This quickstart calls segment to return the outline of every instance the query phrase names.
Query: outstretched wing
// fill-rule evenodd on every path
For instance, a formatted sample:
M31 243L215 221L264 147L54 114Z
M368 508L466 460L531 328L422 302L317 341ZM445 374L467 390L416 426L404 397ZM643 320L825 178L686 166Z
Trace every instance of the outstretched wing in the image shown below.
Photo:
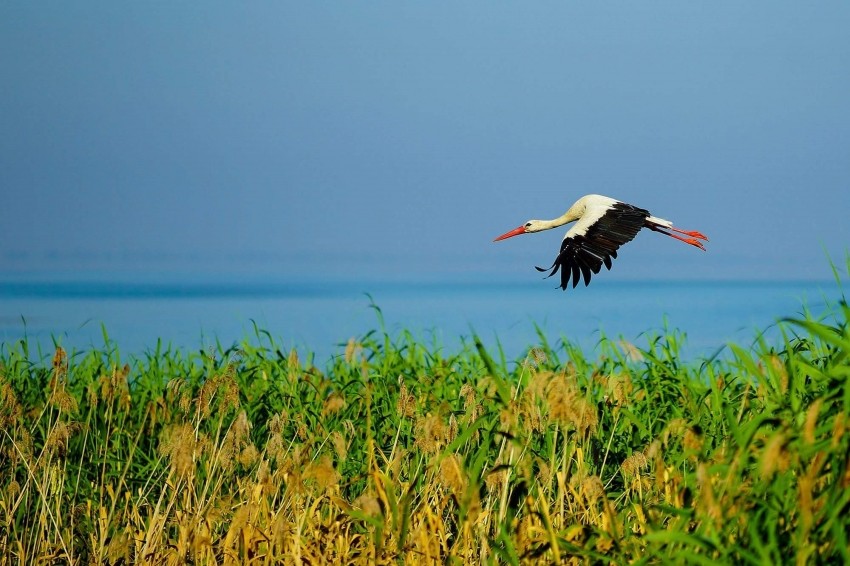
M561 288L566 290L572 278L572 286L576 287L582 276L586 286L590 283L591 275L599 273L603 264L610 270L613 261L617 256L617 251L620 246L632 240L645 224L645 219L651 216L647 210L616 201L613 205L589 208L581 218L567 233L562 242L560 252L551 267L547 269L536 267L540 272L551 271L548 277L554 276L560 269L561 275Z

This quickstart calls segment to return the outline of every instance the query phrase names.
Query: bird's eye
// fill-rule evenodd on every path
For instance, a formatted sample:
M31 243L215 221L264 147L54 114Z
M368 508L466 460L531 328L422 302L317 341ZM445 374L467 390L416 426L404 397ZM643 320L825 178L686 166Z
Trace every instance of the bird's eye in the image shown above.
M525 225L525 228L529 228L533 225L532 224L531 222L527 222Z

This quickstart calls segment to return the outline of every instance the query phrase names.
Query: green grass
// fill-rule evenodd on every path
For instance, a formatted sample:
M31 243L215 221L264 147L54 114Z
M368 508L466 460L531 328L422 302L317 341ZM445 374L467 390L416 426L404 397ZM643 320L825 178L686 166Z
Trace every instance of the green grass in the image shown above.
M23 341L1 345L0 360L0 563L212 564L217 563L448 563L599 562L775 563L850 562L850 334L847 302L841 299L827 317L782 320L778 344L730 345L729 356L688 361L679 355L685 336L673 331L649 339L646 348L605 340L592 359L570 344L553 349L544 337L522 360L508 361L500 351L487 351L474 336L456 353L419 343L408 333L371 332L348 344L328 367L318 368L283 349L264 330L235 349L188 353L161 346L141 357L124 357L111 341L101 351L63 352L41 358Z

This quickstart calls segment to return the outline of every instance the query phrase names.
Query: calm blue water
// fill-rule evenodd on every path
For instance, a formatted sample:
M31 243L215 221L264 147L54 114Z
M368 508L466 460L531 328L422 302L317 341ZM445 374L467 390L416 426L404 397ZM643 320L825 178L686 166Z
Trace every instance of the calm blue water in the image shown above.
M27 337L32 345L39 344L49 353L54 339L68 349L96 349L104 344L102 325L123 354L140 354L155 347L158 338L179 348L205 349L219 341L226 346L247 338L254 341L253 323L270 333L284 349L294 347L304 354L314 352L317 365L323 365L330 356L340 353L345 342L379 326L367 292L381 309L387 330L394 335L407 328L422 340L441 345L448 351L456 350L474 329L490 347L500 342L510 359L522 356L526 348L539 342L534 325L538 324L553 345L564 337L592 353L602 333L609 337L622 338L642 346L646 344L646 333L661 332L664 326L686 332L688 355L708 355L730 341L749 345L759 330L769 328L778 318L800 314L804 305L817 314L841 295L836 282L595 282L591 287L560 292L548 280L516 283L484 281L407 283L403 282L217 282L198 281L146 282L36 282L0 280L0 341L8 343Z

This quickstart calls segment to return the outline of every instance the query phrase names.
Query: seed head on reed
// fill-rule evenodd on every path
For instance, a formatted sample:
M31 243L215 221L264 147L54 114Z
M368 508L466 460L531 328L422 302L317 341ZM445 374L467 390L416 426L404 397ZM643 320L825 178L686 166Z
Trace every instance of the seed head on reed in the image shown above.
M273 480L274 476L270 470L270 466L268 460L262 459L259 463L256 474L257 480L257 485L261 486L262 492L267 496L276 492L276 487Z
M546 352L543 348L537 347L533 347L529 353L533 360L538 364L545 364L548 360Z
M508 464L508 457L504 453L497 457L497 458L492 469L484 476L485 484L491 493L498 493L506 482L508 481L510 468Z
M640 474L644 469L648 467L649 463L644 452L634 452L631 456L627 457L622 463L620 467L622 473L625 477L630 478Z
M718 522L723 517L723 511L715 496L714 483L715 477L710 474L706 463L699 463L697 467L696 475L698 487L698 491L700 498L698 502L708 516Z
M451 454L445 458L440 462L439 475L440 483L449 489L456 499L461 500L465 491L467 479L464 471L462 458L456 454Z
M476 391L472 385L465 383L460 390L460 396L463 400L463 414L460 419L460 422L467 425L474 423L483 413L483 406L477 402ZM473 438L476 442L479 437L479 432L477 429L473 434Z
M232 424L229 432L232 432L234 438L240 441L243 441L248 439L252 425L248 418L245 410L241 410L237 415Z
M215 405L213 401L218 393L218 413L222 415L226 414L231 410L239 407L239 389L235 379L235 367L228 364L221 373L216 374L211 378L204 382L199 391L195 400L197 416L205 418L210 415Z
M339 481L339 475L333 465L332 459L328 455L324 455L310 465L305 475L305 479L313 480L318 488L323 491L335 486Z
M288 415L284 410L271 416L267 422L267 428L271 434L281 434L283 431L288 419Z
M575 408L574 406L578 396L573 382L564 376L560 376L550 380L548 384L547 401L550 419L561 424L571 424L575 419Z
M309 436L309 428L307 424L304 419L304 415L302 413L298 413L295 418L294 422L295 428L295 433L298 439L304 441L308 440Z
M339 392L334 392L325 400L322 412L323 415L332 415L340 411L346 407L346 401L344 395Z
M576 411L577 418L574 424L580 435L592 434L595 433L598 425L598 414L594 405L585 398L578 399Z
M524 514L519 519L514 521L514 525L512 525L512 530L515 534L515 544L517 552L523 555L530 555L536 551L540 544L546 540L540 537L545 531L539 524L539 518L533 514ZM528 507L532 504L531 500L527 499L525 503Z
M415 415L416 401L415 396L409 392L402 375L400 375L398 379L399 387L399 393L396 408L398 414L400 418L410 418Z
M190 423L180 423L171 426L164 431L159 447L159 452L169 459L172 471L179 476L183 476L193 469L196 456L206 444L206 439L201 435L196 437L194 429Z
M265 446L265 452L270 461L274 464L278 465L282 463L286 455L286 444L280 434L271 434L268 439Z
M100 389L100 398L107 403L118 402L119 406L123 409L129 408L131 402L128 383L128 378L130 371L130 366L126 364L121 368L113 367L109 375L103 374L98 381Z
M468 383L464 383L461 387L459 392L460 396L463 400L463 409L466 414L474 412L477 404L475 388ZM474 421L477 416L470 421L470 422Z
M63 348L57 347L52 360L53 376L56 379L61 379L67 376L68 366L67 353Z
M228 554L235 554L232 549L240 542L249 538L249 533L244 531L251 530L251 526L252 518L257 514L257 505L247 502L238 508L234 514L224 540L224 545L228 550Z
M300 369L301 365L297 351L293 347L289 353L287 357L287 368L295 370Z
M768 358L770 365L776 373L779 378L780 384L780 390L782 394L787 393L789 378L785 363L778 355L774 354Z
M694 453L702 451L703 441L703 436L701 428L697 425L687 427L683 435L682 442L685 450Z
M606 496L603 481L596 475L584 476L580 483L579 493L588 507L592 507Z
M536 482L543 486L549 486L554 478L553 469L545 459L538 458L536 462L537 466Z
M173 378L167 383L166 388L167 394L172 403L174 399L177 399L177 406L180 412L184 414L184 415L188 413L191 407L192 399L191 391L185 380L181 378Z
M45 442L45 449L48 454L52 454L62 458L66 455L68 441L75 431L80 428L78 424L74 423L66 423L62 421L56 421Z
M14 501L18 496L20 494L21 488L20 484L14 478L6 485L6 497L5 497L7 501Z
M643 361L644 357L641 351L635 345L628 341L623 339L618 342L619 345L622 352L627 356L630 361L637 362Z
M76 398L67 392L64 379L54 379L51 385L51 393L48 402L51 406L55 408L61 413L72 413L76 412L78 405Z
M631 402L631 396L634 388L629 373L621 373L619 374L610 376L608 383L609 390L614 403L618 407L628 406Z
M768 480L777 472L783 472L787 470L790 464L789 454L787 448L787 441L785 435L780 432L772 435L766 442L762 455L760 470L763 479Z
M528 352L523 362L523 367L530 370L534 370L541 365L546 363L547 357L545 350L538 347L533 347Z
M250 443L244 447L237 458L237 460L244 470L250 468L258 461L260 455L258 450L253 443Z
M331 434L331 442L337 457L337 462L344 462L347 457L348 449L348 444L343 434L339 431L333 431Z
M818 477L825 459L824 452L819 452L812 461L805 473L800 475L797 481L798 495L798 506L801 521L804 531L808 532L812 527L814 516L820 512L822 508L822 499L815 499L815 494L818 489Z
M815 400L809 407L806 412L805 422L803 428L803 438L808 444L812 444L815 442L816 428L821 407L823 403L823 399L822 397Z
M437 452L442 448L446 441L448 431L442 418L438 415L433 415L429 413L423 417L418 418L414 427L415 443L420 449L427 453L432 454Z
M65 457L67 453L68 442L73 435L81 429L81 425L77 423L68 423L61 421L56 421L47 436L44 446L45 452L48 456L48 459L55 457L61 459Z
M688 427L688 421L680 416L669 421L661 434L659 439L664 446L668 446L672 437L674 440L683 436Z
M455 415L451 414L449 418L448 427L446 433L446 440L447 444L450 444L457 438L459 429L459 424L457 419Z
M224 437L219 452L219 463L224 470L230 470L237 458L250 444L250 436L251 424L247 417L246 411L242 410L237 415Z
M22 408L18 401L17 397L10 383L6 382L4 377L0 377L0 429L7 429L12 427L18 420L21 416L22 412Z
M273 464L278 464L282 463L285 456L287 443L284 440L283 433L288 417L284 411L271 416L267 422L268 436L265 447L265 454Z
M278 477L282 477L283 481L286 485L286 490L295 493L303 493L304 489L304 480L310 465L309 459L305 455L305 451L302 445L294 445L287 453L285 457L278 463L278 470L274 473Z
M663 448L661 439L655 438L645 447L643 451L646 456L648 460L657 461L663 461Z
M520 430L527 434L537 434L542 433L545 429L547 424L544 419L540 404L536 402L534 395L526 389L522 393L519 399L518 410L519 408L519 422Z
M382 516L382 508L379 500L372 492L365 492L355 499L352 505L353 508L359 511L369 518L376 518Z
M410 466L410 458L408 457L413 448L409 449L402 447L397 447L397 448L393 457L386 467L386 473L388 477L398 481L403 471L403 466L407 468Z
M220 409L226 411L239 408L240 404L239 395L239 387L236 381L236 366L228 364L221 379L221 386L223 389L222 401Z
M33 457L33 443L31 434L26 427L21 426L14 429L15 435L14 444L10 446L6 446L6 453L0 452L0 457L8 458L6 462L12 470L18 464L21 459L28 463ZM0 438L2 438L2 430L0 430ZM0 446L2 446L3 442L0 442ZM7 431L11 434L11 430Z
M350 338L347 343L345 349L344 358L347 364L350 364L356 360L362 350L362 345L354 338Z
M485 375L478 381L477 388L484 399L493 399L499 396L499 382L490 375Z
M596 541L594 545L595 549L599 552L603 554L607 554L613 547L614 543L611 537L607 535L601 535Z
M556 379L556 374L550 371L539 371L533 373L523 394L530 395L535 403L543 401L547 399L548 391L551 383L553 379Z
M788 375L785 364L777 354L771 354L758 360L757 366L760 372L764 376L774 376L778 381L780 393L784 394L787 392L788 382ZM757 395L760 399L768 392L760 380Z
M831 439L831 446L833 449L838 447L842 441L848 427L846 412L842 411L835 415Z
M519 410L517 402L512 400L499 412L500 428L501 430L506 432L515 433L519 417Z

